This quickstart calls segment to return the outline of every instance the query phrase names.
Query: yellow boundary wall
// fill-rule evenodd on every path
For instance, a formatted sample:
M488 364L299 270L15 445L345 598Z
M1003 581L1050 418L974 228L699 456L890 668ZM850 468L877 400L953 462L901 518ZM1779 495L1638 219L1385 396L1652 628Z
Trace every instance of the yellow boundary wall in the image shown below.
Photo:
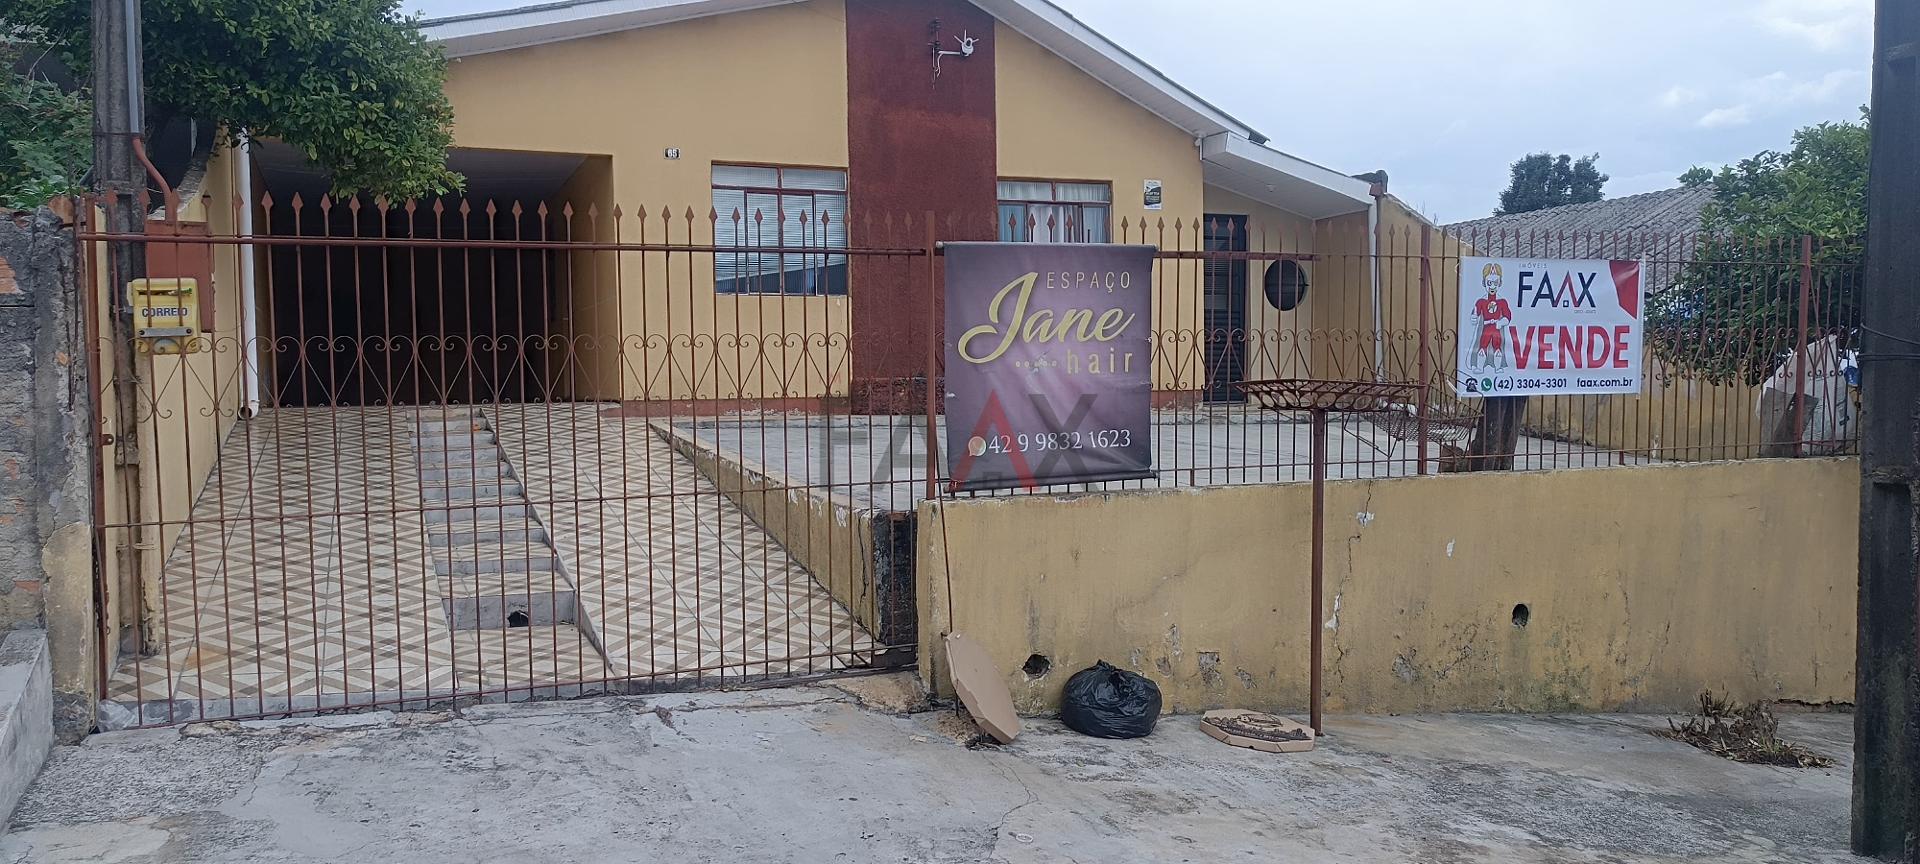
M1327 489L1325 638L1327 706L1333 712L1682 710L1706 687L1741 698L1845 702L1854 691L1858 461L1843 458L1730 462L1333 482ZM1168 712L1243 707L1298 711L1306 704L1310 486L1289 484L1070 496L1022 496L921 503L917 558L921 670L938 692L951 693L940 635L956 628L981 642L1004 674L1020 711L1057 711L1060 690L1070 674L1101 659L1146 673L1161 685ZM1021 670L1033 653L1049 658L1052 671L1035 679ZM1527 606L1527 626L1515 626L1515 606Z

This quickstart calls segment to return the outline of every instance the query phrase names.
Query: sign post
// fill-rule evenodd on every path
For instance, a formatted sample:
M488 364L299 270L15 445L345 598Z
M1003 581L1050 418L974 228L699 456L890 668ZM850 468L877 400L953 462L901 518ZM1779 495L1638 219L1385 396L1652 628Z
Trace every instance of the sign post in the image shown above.
M1639 261L1515 259L1469 257L1461 259L1459 336L1455 372L1455 393L1464 398L1639 393L1643 383L1643 268Z
M946 417L950 490L974 490L1101 482L1154 477L1151 429L1153 247L1137 244L946 243L945 247Z

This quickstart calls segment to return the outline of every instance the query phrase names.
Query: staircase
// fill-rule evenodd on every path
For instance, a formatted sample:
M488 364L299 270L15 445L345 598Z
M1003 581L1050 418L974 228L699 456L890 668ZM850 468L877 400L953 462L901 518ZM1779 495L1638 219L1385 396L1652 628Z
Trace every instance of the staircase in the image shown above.
M575 589L561 570L558 553L511 468L485 415L477 409L453 406L422 411L413 439L430 549L446 621L454 631L532 628L580 631L598 648L590 629L583 627Z

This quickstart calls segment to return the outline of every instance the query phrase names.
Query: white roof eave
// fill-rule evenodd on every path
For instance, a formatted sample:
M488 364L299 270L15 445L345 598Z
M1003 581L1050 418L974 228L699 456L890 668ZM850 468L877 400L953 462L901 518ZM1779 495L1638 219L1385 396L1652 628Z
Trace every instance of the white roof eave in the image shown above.
M1319 219L1365 211L1374 203L1370 183L1256 143L1242 136L1227 132L1206 137L1201 143L1201 154L1206 182L1308 218Z
M421 32L430 41L439 45L450 59L552 43L718 15L803 2L805 0L570 0L554 3L422 21Z

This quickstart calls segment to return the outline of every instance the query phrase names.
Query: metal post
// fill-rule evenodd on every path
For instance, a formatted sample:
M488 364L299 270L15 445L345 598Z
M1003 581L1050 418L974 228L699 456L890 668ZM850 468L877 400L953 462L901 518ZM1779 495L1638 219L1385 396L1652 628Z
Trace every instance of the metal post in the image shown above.
M1328 409L1317 407L1311 410L1311 453L1312 521L1309 625L1310 659L1309 681L1310 693L1310 725L1317 736L1321 733L1323 704L1322 670L1323 654L1321 617L1323 613L1324 539L1325 482L1327 470L1327 441Z
M1423 224L1421 230L1421 255L1419 275L1418 375L1419 390L1416 395L1416 409L1418 453L1417 474L1424 475L1428 474L1429 408L1430 374L1429 339L1431 308L1431 226ZM1463 333L1460 338L1468 338Z
M925 495L929 500L938 496L938 436L936 427L938 372L937 364L938 350L936 335L938 331L937 246L933 210L926 211L925 226L926 293L928 299L926 320L925 349L925 419L927 439Z
M1809 345L1809 310L1812 291L1813 270L1812 261L1812 235L1802 235L1800 249L1799 303L1798 309L1795 395L1793 399L1795 436L1794 456L1805 456L1807 391L1807 356Z
M1854 853L1890 859L1915 854L1920 827L1920 694L1913 685L1920 666L1920 567L1916 566L1915 494L1920 488L1920 428L1915 412L1920 403L1920 254L1920 212L1911 205L1920 195L1920 5L1906 0L1878 0L1876 14L1865 280L1861 298L1862 397L1861 488L1851 846Z

